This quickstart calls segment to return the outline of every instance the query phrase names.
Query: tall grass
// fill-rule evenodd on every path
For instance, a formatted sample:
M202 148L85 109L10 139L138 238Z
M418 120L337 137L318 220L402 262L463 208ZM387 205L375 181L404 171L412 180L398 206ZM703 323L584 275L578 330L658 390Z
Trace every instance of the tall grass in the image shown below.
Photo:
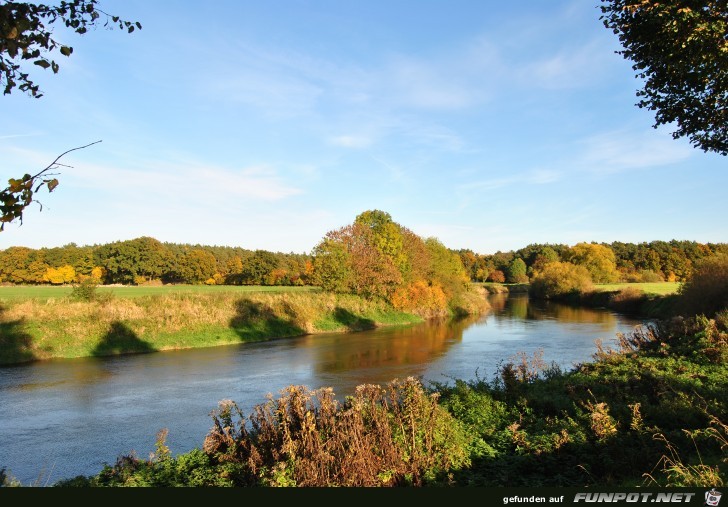
M420 322L421 318L394 310L384 302L370 301L359 297L317 292L295 293L238 293L226 291L214 293L182 292L132 298L105 298L99 301L75 301L67 298L46 300L28 299L2 305L0 309L0 324L12 325L13 333L3 338L4 347L0 352L0 365L15 362L20 355L12 343L22 344L25 359L45 359L55 357L78 357L128 352L139 352L219 345L327 331L345 331L358 328L351 323L367 323L363 327Z

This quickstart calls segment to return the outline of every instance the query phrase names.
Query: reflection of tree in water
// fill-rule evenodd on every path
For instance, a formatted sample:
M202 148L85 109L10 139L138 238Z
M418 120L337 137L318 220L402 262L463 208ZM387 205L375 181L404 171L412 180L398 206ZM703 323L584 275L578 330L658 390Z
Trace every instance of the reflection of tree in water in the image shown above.
M554 319L559 322L563 323L582 324L599 324L605 329L611 329L615 327L617 323L617 318L610 311L578 307L552 302L546 302L544 306L536 305L529 305L529 318L540 320L547 319Z
M528 296L507 296L489 299L491 306L496 313L520 320L554 320L561 323L580 324L599 324L606 330L613 329L617 324L617 318L609 311L567 305L552 301L530 300Z
M508 299L508 311L509 315L515 318L520 319L526 319L530 318L529 313L529 301L528 297L514 297Z
M359 332L355 334L343 334L335 338L335 343L330 347L316 347L319 358L314 362L317 366L317 372L326 374L396 365L427 365L435 358L445 354L453 343L461 341L464 329L477 320L472 318L453 321L431 321L424 324L399 328L389 328L385 330ZM373 334L386 333L385 337L378 337ZM316 340L314 336L309 340Z
M493 313L499 314L505 311L509 298L507 293L499 293L499 294L495 294L488 297L488 302Z

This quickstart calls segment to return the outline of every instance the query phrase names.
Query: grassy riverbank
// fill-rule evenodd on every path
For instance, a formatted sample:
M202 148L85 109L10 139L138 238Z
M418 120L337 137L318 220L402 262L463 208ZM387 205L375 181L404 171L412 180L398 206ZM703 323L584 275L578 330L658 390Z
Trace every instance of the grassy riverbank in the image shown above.
M593 285L589 290L566 293L552 298L567 304L595 308L606 308L643 319L666 318L675 313L679 298L678 293L681 284L673 282L660 282L658 283L622 283ZM486 283L483 288L491 294L529 294L529 284L506 284Z
M397 311L383 301L366 299L358 296L327 293L322 291L246 292L229 290L225 291L179 291L156 295L138 295L134 297L103 297L93 301L74 301L68 298L20 299L0 302L0 364L11 364L43 359L100 356L128 353L138 353L231 344L325 332L354 331L389 325L400 325L420 322L424 319L415 313ZM472 307L455 311L481 312L488 305L484 297L473 297Z

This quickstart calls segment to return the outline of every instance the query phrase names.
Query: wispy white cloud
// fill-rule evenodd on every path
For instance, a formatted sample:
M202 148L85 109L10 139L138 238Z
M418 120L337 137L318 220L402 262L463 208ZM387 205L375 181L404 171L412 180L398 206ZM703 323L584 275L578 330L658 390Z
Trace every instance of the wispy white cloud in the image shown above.
M464 41L459 45L426 56L401 54L390 57L384 65L374 70L376 78L373 82L379 86L377 96L393 107L427 111L458 111L479 106L491 100L501 77L505 75L500 51L485 36L479 36Z
M376 157L370 154L369 157L387 170L391 179L394 181L402 181L406 179L406 172L399 167L385 161L378 157Z
M369 147L373 142L371 138L367 136L351 135L341 135L330 138L329 141L332 145L348 148L352 148L356 149Z
M677 142L664 132L652 130L648 131L637 131L630 129L624 129L591 136L580 143L582 152L576 162L577 166L582 170L598 174L608 174L631 170L635 170L674 164L689 158L695 150L684 144Z
M28 134L18 134L0 135L0 140L14 139L17 138L34 137L42 135L44 135L40 133L32 133Z
M170 165L166 162L150 162L148 169L133 169L102 165L86 165L76 168L70 168L64 171L66 176L72 177L75 186L112 192L120 196L152 193L158 195L157 200L168 198L180 201L199 202L208 196L216 202L241 197L264 201L276 201L301 193L301 189L289 184L270 166L253 166L236 169L224 168L191 163Z
M564 174L560 171L545 169L535 169L512 175L503 177L498 177L470 182L459 185L458 189L462 191L476 191L493 190L505 187L519 184L538 185L543 185L553 183L561 179Z
M440 150L455 152L461 152L468 149L467 143L459 133L451 129L435 123L419 122L412 118L405 118L400 120L399 124L391 129L399 133L417 144L426 146Z
M594 39L585 45L560 49L556 52L546 54L526 63L514 70L517 81L523 86L536 87L555 90L565 90L583 87L601 79L608 67L605 61L606 57L600 40Z
M546 184L555 182L559 180L563 177L563 172L551 169L536 169L531 171L525 175L524 180L526 183L535 184Z

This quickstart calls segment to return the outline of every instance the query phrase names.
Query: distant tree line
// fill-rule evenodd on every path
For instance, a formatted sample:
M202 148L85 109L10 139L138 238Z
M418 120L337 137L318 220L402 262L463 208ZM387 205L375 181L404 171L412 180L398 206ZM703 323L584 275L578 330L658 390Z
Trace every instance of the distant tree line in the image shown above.
M313 270L313 258L307 254L282 253L259 250L254 251L238 247L193 245L185 244L163 243L151 237L142 237L135 239L91 246L81 246L71 243L62 247L34 249L23 247L10 247L0 252L0 282L19 284L67 284L92 279L104 284L148 284L175 283L221 285L307 285Z
M532 244L515 251L479 254L469 250L450 250L435 238L421 238L408 229L394 222L389 214L378 210L370 210L359 215L353 224L327 233L311 254L286 253L247 249L239 247L163 243L151 237L145 237L99 245L81 246L71 243L61 247L34 249L26 247L11 247L0 251L0 283L25 284L68 284L94 278L98 283L131 285L168 283L224 285L317 285L329 290L397 300L402 304L424 298L442 301L461 290L463 281L525 283L530 281L550 263L565 262L584 267L594 283L684 281L689 278L695 266L703 260L728 251L728 244L673 240L634 244L626 243Z
M686 281L692 273L695 266L705 259L724 253L728 254L728 244L673 240L645 242L637 244L620 242L606 243L581 243L571 246L560 244L532 244L518 250L484 255L465 249L458 251L464 267L471 280L477 282L526 283L534 279L548 264L556 262L568 263L585 268L594 283L635 282Z

